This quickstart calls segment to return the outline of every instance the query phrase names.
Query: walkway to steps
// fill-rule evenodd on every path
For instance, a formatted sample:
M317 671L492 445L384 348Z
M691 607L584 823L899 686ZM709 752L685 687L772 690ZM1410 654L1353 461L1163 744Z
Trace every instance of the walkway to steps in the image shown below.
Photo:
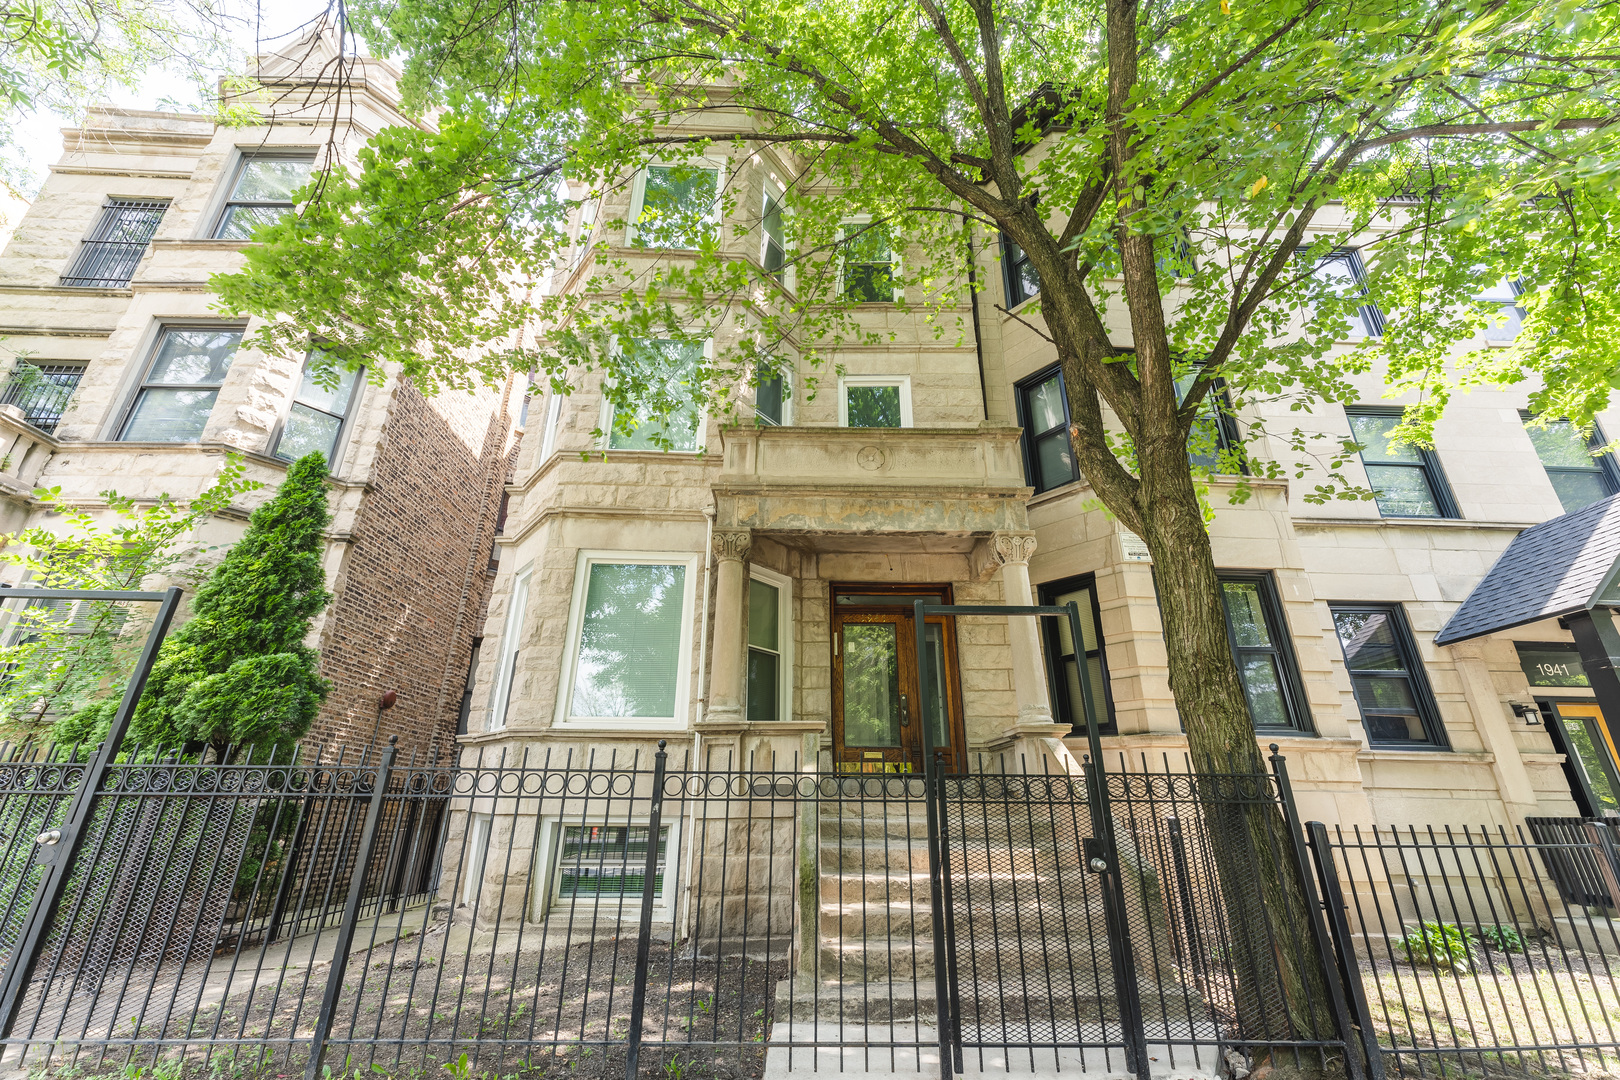
M957 982L965 1073L1127 1075L1099 877L1085 869L1079 853L1090 826L1084 805L1013 805L982 802L949 805L946 820ZM918 800L847 799L822 802L818 820L819 879L815 967L779 984L766 1076L812 1071L939 1076L933 913L930 904L925 806ZM1149 1039L1171 1033L1178 1045L1154 1044L1148 1053L1154 1077L1211 1076L1219 1059L1216 1028L1205 1005L1170 973L1149 973L1143 987Z

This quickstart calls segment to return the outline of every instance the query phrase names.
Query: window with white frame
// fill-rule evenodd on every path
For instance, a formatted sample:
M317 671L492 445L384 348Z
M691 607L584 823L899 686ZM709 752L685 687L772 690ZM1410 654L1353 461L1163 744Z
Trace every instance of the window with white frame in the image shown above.
M504 729L518 654L532 572L532 566L519 571L514 580L499 648L496 680L492 691L486 730L494 731Z
M582 553L576 581L561 690L564 698L564 722L639 728L682 726L686 719L694 558L685 554L665 556L621 553Z
M238 327L165 327L160 329L154 355L119 435L121 441L154 442L192 442L200 439L244 332Z
M572 265L576 267L582 262L591 249L595 238L596 221L600 205L600 199L590 198L581 203L580 218L580 226Z
M900 272L899 259L889 224L857 220L843 225L840 230L841 291L846 298L859 303L892 302L899 298L900 290L897 281Z
M746 704L746 716L749 721L771 721L791 718L791 607L791 580L756 566L751 571L749 599Z
M666 402L678 403L663 416L655 416L649 406L644 404L628 414L622 414L604 397L603 429L607 431L608 449L694 451L699 448L704 418L697 403L696 384L702 362L708 355L710 343L664 339L637 339L622 343L623 362L651 397L660 397Z
M651 827L647 823L581 824L563 822L559 827L554 898L561 903L605 903L638 907L645 893ZM671 826L663 823L658 830L653 886L656 905L664 901L671 876L669 855Z
M553 389L547 399L539 460L540 464L548 459L556 448L561 408L564 396Z
M761 217L761 264L766 273L781 279L786 262L785 215L785 195L781 185L768 176L764 181Z
M721 170L719 163L648 164L638 175L634 185L627 243L642 247L677 250L697 249L715 234L719 218L718 205Z
M1522 291L1520 283L1511 279L1504 278L1475 297L1477 301L1497 304L1497 314L1489 318L1482 335L1487 341L1510 342L1517 338L1525 312L1518 302Z
M843 376L839 382L839 421L841 426L860 428L907 428L912 426L910 376Z
M469 826L465 849L461 898L462 904L476 904L480 897L493 826L493 814L470 814Z
M278 438L273 455L293 462L313 451L322 454L331 469L335 470L336 454L360 385L361 371L340 371L317 350L311 352L306 362L299 389Z
M309 182L315 158L312 153L243 153L228 197L214 232L215 239L250 239L258 226L274 224L294 208L293 193Z

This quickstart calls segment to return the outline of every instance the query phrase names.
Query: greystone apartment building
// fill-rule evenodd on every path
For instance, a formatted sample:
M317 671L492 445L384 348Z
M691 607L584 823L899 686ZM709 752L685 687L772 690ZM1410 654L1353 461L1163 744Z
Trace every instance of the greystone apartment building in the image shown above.
M324 561L335 598L310 637L334 686L308 742L360 744L396 733L405 751L448 753L453 744L490 588L500 495L509 471L520 402L507 393L421 395L393 369L344 374L335 389L316 385L302 356L283 360L250 347L255 321L216 313L208 278L239 267L252 225L290 211L292 193L329 154L346 160L383 125L410 123L397 109L396 71L384 61L359 58L341 95L331 81L335 42L316 35L257 58L259 123L223 128L205 115L93 109L80 129L64 131L64 152L0 256L0 348L6 368L32 368L35 378L12 373L0 402L0 531L61 523L33 494L39 487L59 487L66 502L96 508L107 489L139 499L192 496L212 483L231 452L263 486L197 532L197 545L216 548L240 537L250 510L272 494L290 461L315 449L328 456L333 515ZM382 716L377 701L390 690L399 702ZM4 583L20 586L20 568L5 567Z
M1070 767L1085 750L1078 733L1088 707L1127 768L1179 769L1186 744L1171 693L1151 565L1142 544L1097 506L1066 445L1066 401L1052 348L1024 322L1040 286L1015 248L990 242L979 262L978 339L952 343L872 289L869 268L846 262L842 284L862 299L855 316L873 335L841 349L814 395L798 375L761 382L754 421L727 426L705 415L668 421L672 452L614 430L597 374L535 401L516 468L465 748L487 760L647 762L657 740L709 766L905 770L920 763L920 718L960 769L1010 757L1026 768ZM1432 638L1519 531L1620 491L1615 462L1588 450L1620 430L1620 415L1604 415L1588 440L1565 422L1527 431L1524 393L1483 388L1455 400L1430 451L1387 445L1400 405L1372 374L1359 383L1364 403L1318 409L1303 424L1368 446L1348 478L1380 491L1377 501L1308 504L1299 495L1317 483L1248 478L1254 497L1229 506L1230 478L1214 481L1213 547L1258 739L1282 748L1306 818L1353 824L1515 826L1531 815L1600 814L1618 809L1614 751L1568 634L1555 619L1444 648ZM700 183L655 162L601 197L576 184L575 250L552 280L554 290L588 290L599 259L634 269L681 257L694 239L636 228L647 206L729 191L736 209L711 223L727 253L781 267L784 182L802 169L770 149L733 157L716 148ZM914 628L909 607L919 597L960 604L1080 603L1084 640L1024 618L934 618ZM1503 313L1487 344L1511 342L1519 315L1509 286L1485 286ZM493 854L505 829L473 808L472 844ZM1382 329L1382 314L1367 306L1346 329L1342 349ZM1345 249L1318 270L1353 286L1362 262ZM1220 442L1256 417L1209 418ZM921 258L898 242L870 259ZM1264 436L1250 453L1292 460ZM631 342L620 347L694 350L671 342ZM1277 431L1303 422L1278 405Z

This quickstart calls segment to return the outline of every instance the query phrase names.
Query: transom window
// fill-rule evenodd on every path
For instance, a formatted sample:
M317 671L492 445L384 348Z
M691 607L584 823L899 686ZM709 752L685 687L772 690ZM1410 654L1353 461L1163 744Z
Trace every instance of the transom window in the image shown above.
M1388 437L1400 420L1400 409L1357 408L1346 410L1353 436L1360 447L1360 454L1381 515L1388 517L1421 517L1454 518L1459 516L1436 455L1426 448L1405 444L1391 444Z
M73 287L120 288L128 285L169 205L167 201L119 199L108 199L103 205L101 216L88 237L84 239L72 265L61 277L60 284Z
M624 347L626 365L639 369L639 376L647 386L671 401L686 401L663 417L654 417L650 409L643 406L628 414L620 414L611 403L606 403L605 427L609 449L660 450L660 437L667 442L670 450L688 452L698 449L703 418L695 399L694 382L707 348L706 343L665 339L630 339Z
M1447 748L1447 742L1428 681L1399 604L1331 604L1331 609L1370 745L1417 748Z
M306 363L300 387L278 439L274 455L292 462L314 451L322 454L330 468L335 468L337 448L343 434L361 377L361 371L338 370L318 352L312 352Z
M644 247L679 250L694 250L713 237L718 221L719 167L678 163L678 165L648 165L639 177L634 198L630 241Z
M1038 494L1075 481L1080 477L1069 434L1070 420L1062 370L1054 366L1018 384L1019 422L1023 429L1022 439L1027 478Z
M1229 639L1255 730L1311 731L1312 726L1289 635L1273 579L1269 573L1223 573L1219 575Z
M161 329L151 365L134 401L119 438L124 441L151 442L192 442L201 436L242 337L240 328L168 328Z
M1054 717L1058 722L1070 724L1075 734L1086 732L1087 707L1096 720L1101 733L1112 735L1116 730L1103 641L1099 631L1100 619L1094 575L1087 575L1041 585L1038 589L1041 605L1063 606L1072 601L1078 604L1082 638L1081 647L1077 651L1068 619L1042 619ZM1083 661L1091 694L1088 702L1081 679L1080 665Z
M1318 280L1327 284L1331 291L1348 298L1359 298L1368 296L1365 266L1359 251L1352 249L1336 249L1318 260L1313 273ZM1345 335L1349 340L1381 336L1385 325L1384 316L1375 303L1370 301L1361 305L1355 315L1347 323Z
M585 557L576 591L575 618L569 657L572 670L566 676L568 720L578 722L629 721L670 726L685 720L687 673L684 658L688 650L689 562L605 555Z
M904 376L845 376L840 381L840 425L854 428L902 428L912 426L910 379Z
M1593 453L1607 443L1599 427L1595 424L1585 437L1569 420L1551 420L1542 425L1531 426L1531 413L1521 412L1529 436L1566 513L1573 512L1620 491L1620 474L1611 455Z
M253 153L242 156L231 193L214 234L217 239L251 239L257 227L273 224L294 208L293 193L308 183L313 167L313 155Z
M1003 270L1006 291L1007 307L1012 308L1039 294L1040 290L1040 280L1038 272L1030 263L1028 255L1009 237L1002 235L1003 257Z
M854 222L843 226L841 230L842 292L846 298L859 303L892 302L898 298L899 290L897 282L898 260L890 228L887 223Z

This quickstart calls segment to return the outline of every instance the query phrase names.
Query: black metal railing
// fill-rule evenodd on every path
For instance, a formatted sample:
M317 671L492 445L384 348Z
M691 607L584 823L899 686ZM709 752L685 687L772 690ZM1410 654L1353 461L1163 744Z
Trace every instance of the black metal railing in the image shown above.
M54 432L84 373L84 365L60 364L33 364L21 362L14 369L0 393L0 404L18 406L28 423L48 433Z
M706 758L700 765L664 754L519 755L467 750L457 764L398 760L392 748L218 765L133 749L108 766L75 863L1 1050L8 1060L108 1071L157 1063L299 1072L317 1080L329 1066L428 1069L467 1055L474 1072L581 1067L592 1076L757 1075L773 1068L947 1070L1023 1059L1042 1068L1214 1067L1230 1049L1324 1055L1342 1046L1327 996L1290 993L1272 958L1304 955L1312 913L1232 900L1229 877L1251 882L1276 858L1292 864L1285 774L1215 777L1076 769L981 758L969 776L830 773L798 760ZM0 967L41 856L32 838L48 830L87 774L74 755L14 754L0 765L7 915L0 922ZM1100 871L1091 848L1099 796L1121 838L1119 858Z
M167 201L111 199L104 204L102 214L89 237L84 240L71 266L61 277L60 282L65 287L120 288L127 287L168 207Z
M1312 822L1308 831L1322 870L1325 898L1352 990L1365 1017L1367 1045L1390 1073L1428 1077L1521 1075L1612 1074L1620 1064L1620 934L1614 919L1620 894L1600 870L1609 856L1584 830L1533 836L1503 828L1332 828ZM1574 901L1564 891L1569 879L1579 883ZM1584 868L1578 880L1566 878L1571 867Z

